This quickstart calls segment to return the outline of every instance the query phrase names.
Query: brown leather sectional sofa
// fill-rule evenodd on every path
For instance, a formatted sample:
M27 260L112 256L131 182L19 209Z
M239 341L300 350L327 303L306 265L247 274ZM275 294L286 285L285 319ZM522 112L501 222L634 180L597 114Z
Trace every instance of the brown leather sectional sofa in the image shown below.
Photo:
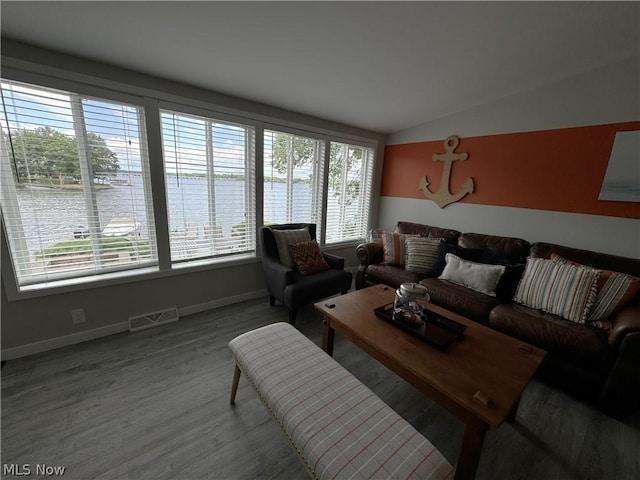
M418 234L424 237L444 239L448 251L473 261L481 261L482 254L488 252L509 264L496 290L495 298L437 278L425 278L400 267L383 264L383 247L381 243L363 243L355 249L360 263L356 275L356 289L383 282L395 288L405 282L419 282L427 288L433 302L473 320L547 350L548 354L536 375L575 395L592 402L611 416L621 418L640 409L640 292L615 315L611 331L580 324L515 303L512 299L523 271L527 257L549 258L553 254L596 268L621 272L640 278L640 260L605 254L547 243L530 243L523 239L464 232L408 222L399 222L393 231L409 234Z

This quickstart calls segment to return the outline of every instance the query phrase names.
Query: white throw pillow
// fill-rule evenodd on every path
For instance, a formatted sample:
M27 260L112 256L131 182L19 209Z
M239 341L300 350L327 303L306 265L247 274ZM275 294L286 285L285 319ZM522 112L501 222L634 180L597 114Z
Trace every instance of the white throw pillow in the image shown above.
M446 265L442 273L439 278L471 289L491 296L496 296L494 291L506 267L502 265L496 265L482 264L465 260L448 252L445 256Z

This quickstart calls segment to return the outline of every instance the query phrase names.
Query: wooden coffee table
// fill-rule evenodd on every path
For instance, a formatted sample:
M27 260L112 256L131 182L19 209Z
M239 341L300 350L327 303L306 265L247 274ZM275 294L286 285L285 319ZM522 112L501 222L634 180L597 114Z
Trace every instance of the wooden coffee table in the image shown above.
M373 309L393 301L395 290L384 285L378 285L316 303L315 307L324 314L323 349L332 356L335 331L339 333L426 395L440 404L465 423L466 427L456 468L455 480L474 479L486 431L491 427L498 427L506 420L514 418L521 394L547 353L543 350L508 336L432 304L430 310L467 326L464 336L442 351L406 333L399 328L375 315Z

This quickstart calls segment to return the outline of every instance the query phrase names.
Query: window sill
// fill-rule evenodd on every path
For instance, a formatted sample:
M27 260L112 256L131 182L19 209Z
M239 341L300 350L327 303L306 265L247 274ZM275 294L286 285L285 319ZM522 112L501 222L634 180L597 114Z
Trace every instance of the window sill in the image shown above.
M322 245L322 250L325 251L339 250L347 248L354 248L366 241L363 239L356 239L358 240L353 240L341 241L333 243L330 243Z
M168 270L160 270L157 266L119 272L108 273L100 276L59 280L33 285L23 286L20 290L6 289L7 299L11 301L75 292L104 287L145 281L210 270L215 270L253 263L259 263L261 260L251 253L244 256L239 256L232 259L215 259L199 260L175 264Z

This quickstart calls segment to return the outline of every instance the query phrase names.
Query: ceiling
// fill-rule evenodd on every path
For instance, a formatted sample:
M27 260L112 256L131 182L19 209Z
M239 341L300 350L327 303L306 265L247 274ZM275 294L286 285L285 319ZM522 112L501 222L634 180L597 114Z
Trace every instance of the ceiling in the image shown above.
M309 115L382 133L391 133L634 56L640 56L640 2L55 2L1 1L1 32L8 38L126 68Z

